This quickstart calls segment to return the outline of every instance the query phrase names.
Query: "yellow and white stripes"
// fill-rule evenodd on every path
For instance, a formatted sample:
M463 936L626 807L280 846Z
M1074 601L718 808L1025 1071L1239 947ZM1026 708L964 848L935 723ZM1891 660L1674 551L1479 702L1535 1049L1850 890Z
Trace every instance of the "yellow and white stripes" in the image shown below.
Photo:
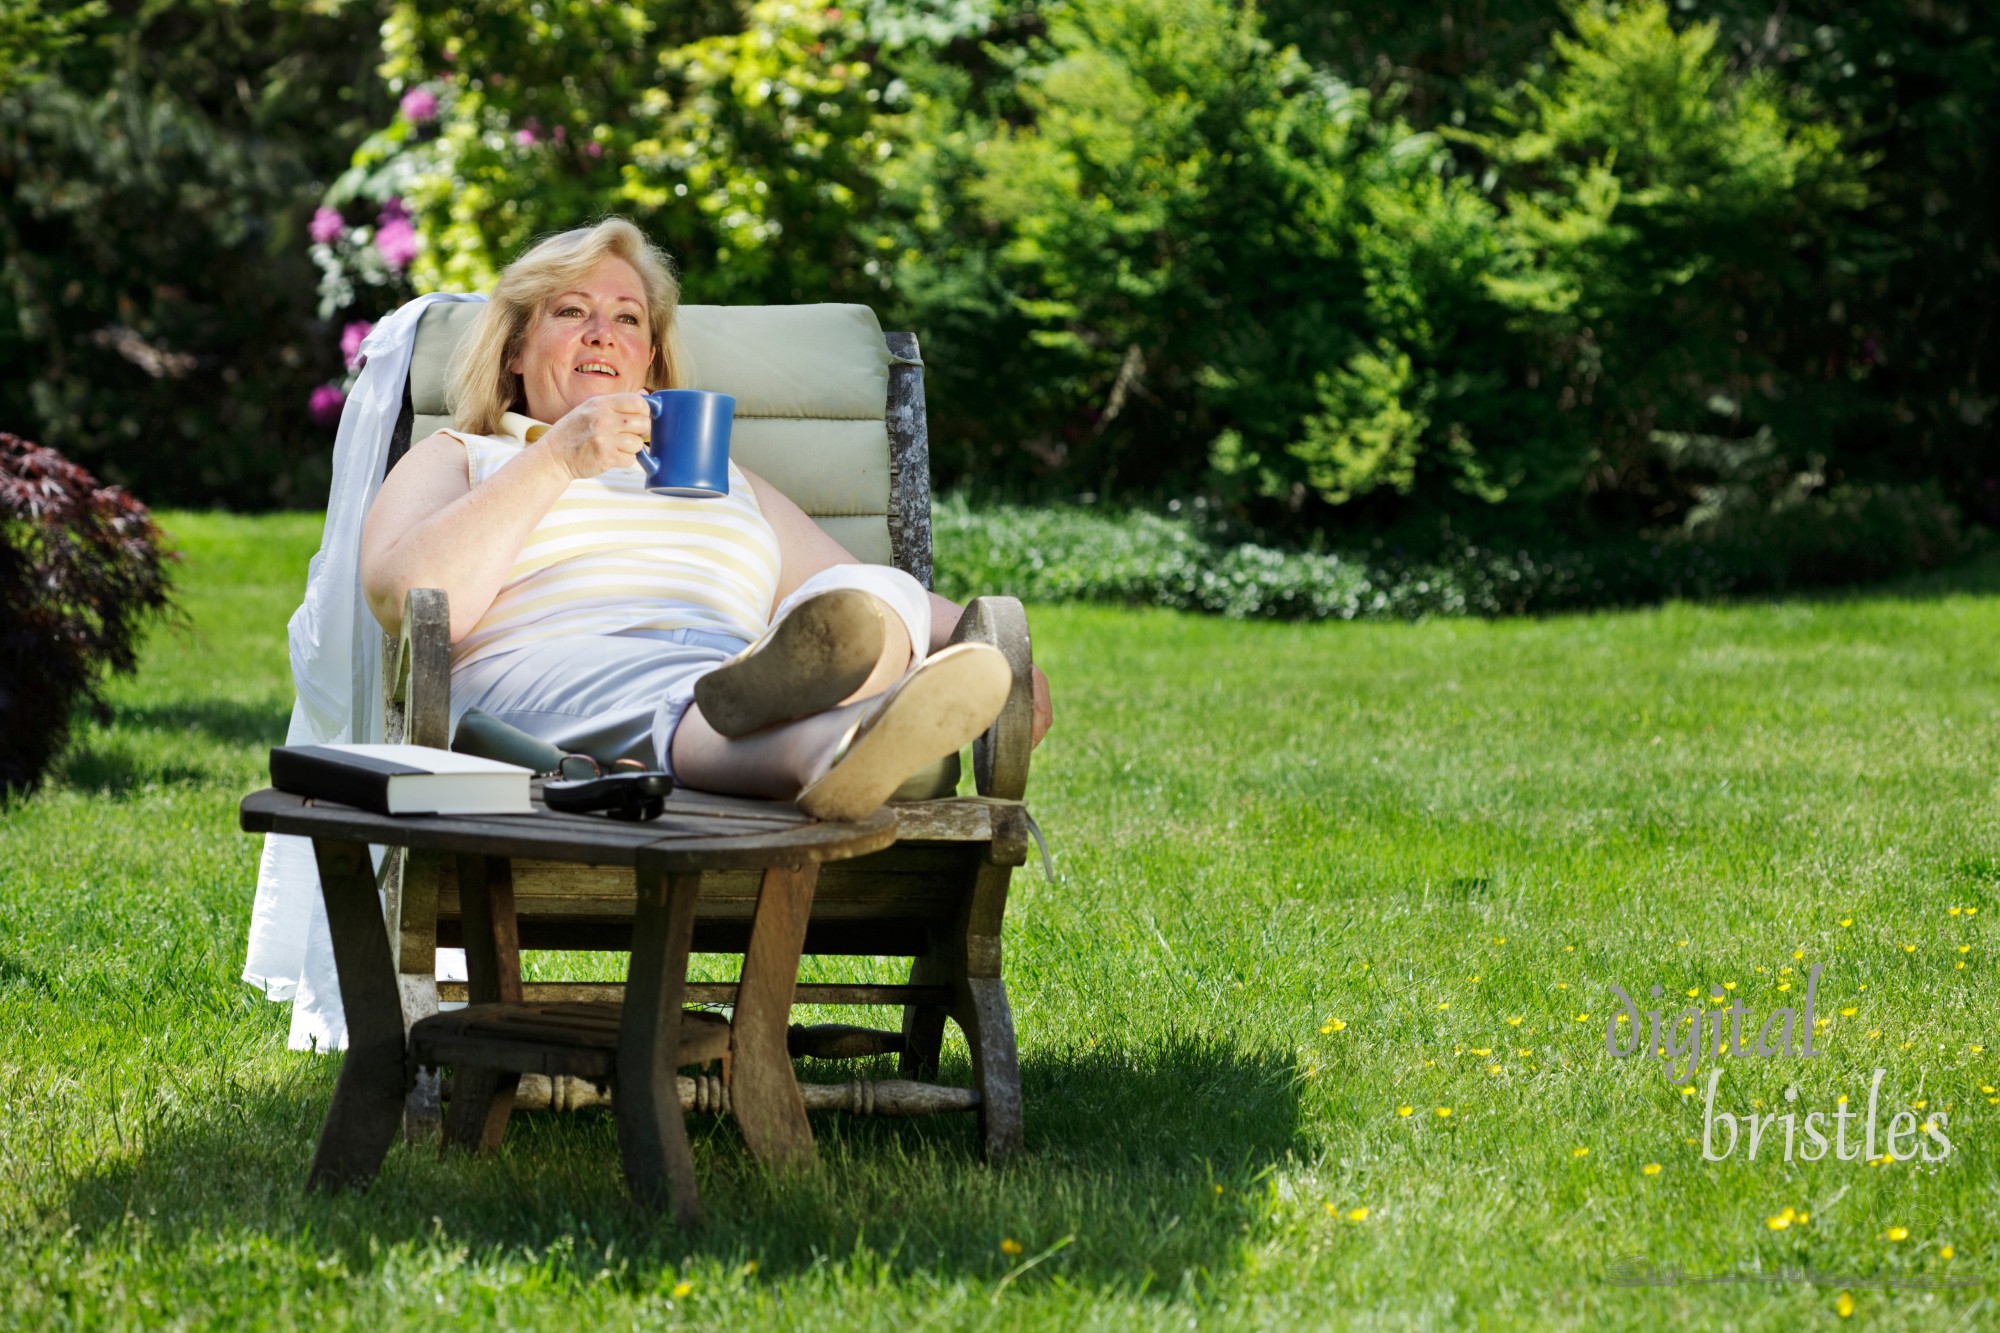
M547 639L698 629L753 640L768 628L780 567L779 546L746 478L732 462L729 495L715 499L684 499L647 493L643 472L635 465L572 483L534 530L485 616L453 650L453 668ZM467 447L469 483L478 487L548 428L523 416L509 413L502 422L506 435L490 437L447 432Z

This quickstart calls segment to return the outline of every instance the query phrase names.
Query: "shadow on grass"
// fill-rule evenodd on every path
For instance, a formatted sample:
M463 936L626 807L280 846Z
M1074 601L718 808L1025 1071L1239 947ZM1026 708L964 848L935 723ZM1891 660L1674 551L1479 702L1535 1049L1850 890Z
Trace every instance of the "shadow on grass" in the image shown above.
M223 745L282 745L289 725L290 712L284 705L267 702L252 704L215 697L166 704L122 704L115 706L114 723L118 727L177 734L194 730Z
M441 1268L466 1251L588 1284L606 1273L636 1294L652 1293L691 1263L714 1262L731 1271L754 1259L759 1277L795 1275L832 1264L872 1286L878 1273L984 1282L1064 1280L1138 1287L1232 1266L1267 1195L1259 1176L1301 1149L1296 1069L1287 1056L1242 1053L1219 1041L1171 1040L1156 1048L1100 1048L1027 1062L1028 1148L1022 1159L996 1168L980 1161L973 1116L896 1121L814 1116L819 1163L803 1173L772 1174L747 1155L732 1123L702 1116L689 1121L708 1225L688 1235L630 1203L620 1172L615 1121L609 1111L516 1115L498 1156L480 1161L397 1144L368 1192L308 1198L302 1186L336 1066L298 1056L279 1086L223 1089L190 1101L145 1134L142 1151L92 1165L64 1184L66 1221L86 1237L112 1235L136 1217L165 1234L260 1235L314 1256L336 1251L350 1274L372 1270L393 1246L430 1253ZM1009 1272L1051 1248L1048 1261L1010 1279Z
M91 795L119 797L152 785L207 781L217 776L211 769L190 761L181 747L171 743L192 733L228 748L282 743L289 721L281 706L244 704L219 698L166 704L116 705L109 726L94 726L80 720L68 751L59 759L52 776L60 784Z

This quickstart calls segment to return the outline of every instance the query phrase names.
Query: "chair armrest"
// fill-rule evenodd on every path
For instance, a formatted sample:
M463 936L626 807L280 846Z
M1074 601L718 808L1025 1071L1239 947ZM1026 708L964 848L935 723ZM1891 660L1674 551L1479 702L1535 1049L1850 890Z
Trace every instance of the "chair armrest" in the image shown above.
M981 795L1018 801L1025 795L1032 744L1033 709L1031 641L1024 609L1017 599L1004 596L981 596L970 601L951 638L951 643L970 642L986 643L999 649L1007 657L1013 676L1009 697L991 728L973 744L976 788Z
M448 596L442 589L418 588L407 592L400 636L391 656L383 687L390 706L401 705L404 743L442 748L449 747L450 640Z

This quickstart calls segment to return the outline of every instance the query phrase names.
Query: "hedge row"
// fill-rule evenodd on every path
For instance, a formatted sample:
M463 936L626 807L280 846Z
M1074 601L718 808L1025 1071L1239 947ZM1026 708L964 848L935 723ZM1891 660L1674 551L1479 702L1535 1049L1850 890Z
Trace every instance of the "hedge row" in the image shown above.
M1380 541L1352 551L1289 551L1258 544L1202 518L1077 507L973 506L960 494L939 502L933 516L937 591L954 599L998 591L1033 602L1090 602L1193 610L1232 618L1296 620L1518 615L1657 602L1671 598L1751 594L1899 576L1967 558L1986 545L1983 533L1969 532L1935 488L1845 487L1794 507L1752 539L1724 531L1679 532L1550 553L1447 536L1419 559Z

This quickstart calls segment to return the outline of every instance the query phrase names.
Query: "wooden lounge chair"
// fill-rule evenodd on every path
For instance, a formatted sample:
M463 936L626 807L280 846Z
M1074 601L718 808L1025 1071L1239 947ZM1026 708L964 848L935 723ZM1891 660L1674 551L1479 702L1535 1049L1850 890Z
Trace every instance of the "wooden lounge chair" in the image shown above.
M1015 673L1013 694L993 728L973 748L977 796L897 804L899 839L883 852L824 867L804 930L806 954L884 955L911 959L906 984L798 986L795 1003L886 1006L901 1012L889 1030L825 1025L790 1029L791 1053L826 1059L897 1053L900 1080L804 1087L806 1106L888 1114L974 1109L988 1159L1005 1159L1023 1144L1017 1046L1002 973L1002 925L1012 868L1025 863L1031 826L1024 809L1031 731L1030 643L1023 609L1012 597L981 597L969 606L956 637L992 643L1006 653ZM733 393L738 399L732 456L774 483L860 559L896 565L931 587L930 492L924 395L917 339L908 333L884 333L866 306L819 305L787 307L682 307L681 326L700 387ZM514 948L553 950L627 950L635 891L627 873L519 860L513 866ZM461 943L461 890L454 858L413 852L385 865L386 909L407 1026L437 1011L438 1000L468 998L466 986L435 982L435 949ZM412 591L401 638L385 641L386 738L444 747L449 724L448 614L442 591ZM481 308L473 304L438 304L424 315L389 464L447 421L444 396L447 360ZM760 883L756 873L705 879L693 937L696 952L743 953ZM971 1051L971 1089L935 1085L946 1018L961 1026ZM548 1003L617 998L623 987L599 983L527 983L520 998ZM420 1077L410 1105L410 1133L429 1133L439 1121L439 1086ZM701 1110L726 1108L727 1089L696 1079L692 1104ZM691 984L690 1002L732 1004L735 985ZM577 1101L582 1088L556 1079L541 1095L557 1106ZM948 794L960 775L954 758L932 780Z

